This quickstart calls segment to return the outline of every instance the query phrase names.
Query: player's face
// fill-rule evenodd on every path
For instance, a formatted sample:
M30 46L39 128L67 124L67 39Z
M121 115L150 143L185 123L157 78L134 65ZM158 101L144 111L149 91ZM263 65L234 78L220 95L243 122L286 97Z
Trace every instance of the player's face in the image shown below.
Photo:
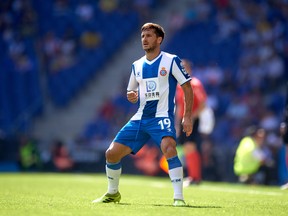
M156 48L160 46L161 38L156 35L153 29L146 29L148 30L144 30L141 34L142 47L145 52L153 52Z

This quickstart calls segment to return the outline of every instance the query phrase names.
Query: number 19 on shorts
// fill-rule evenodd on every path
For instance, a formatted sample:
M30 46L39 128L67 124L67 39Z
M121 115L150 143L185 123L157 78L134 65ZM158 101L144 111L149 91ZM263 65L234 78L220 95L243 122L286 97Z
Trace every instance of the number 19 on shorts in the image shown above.
M171 122L169 118L165 118L163 119L159 121L158 120L158 125L160 125L161 129L162 130L166 129L164 128L169 129L171 126Z

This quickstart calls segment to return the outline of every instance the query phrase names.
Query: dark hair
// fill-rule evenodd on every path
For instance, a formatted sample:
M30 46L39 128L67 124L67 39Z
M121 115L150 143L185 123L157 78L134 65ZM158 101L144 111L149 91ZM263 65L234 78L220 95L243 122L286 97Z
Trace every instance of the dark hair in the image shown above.
M165 34L165 32L163 28L163 26L162 28L159 24L153 23L146 23L142 26L141 31L142 32L148 29L153 29L155 33L157 36L158 37L162 37L162 41L161 43L163 42Z

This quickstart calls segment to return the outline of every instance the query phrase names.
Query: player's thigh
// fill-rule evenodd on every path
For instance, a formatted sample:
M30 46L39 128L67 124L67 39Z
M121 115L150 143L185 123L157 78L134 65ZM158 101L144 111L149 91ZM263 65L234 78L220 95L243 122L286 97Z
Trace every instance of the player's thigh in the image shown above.
M113 142L120 143L127 147L131 149L130 153L135 154L139 151L148 140L150 137L145 131L144 132L140 126L140 121L129 121L118 133L115 138Z
M164 118L156 118L150 122L149 126L147 126L146 130L147 132L160 148L161 148L161 144L162 146L164 142L164 146L169 145L173 143L173 145L176 145L176 141L175 143L176 137L176 133L174 125L174 121L167 117L162 117ZM163 141L164 137L165 139L163 143Z

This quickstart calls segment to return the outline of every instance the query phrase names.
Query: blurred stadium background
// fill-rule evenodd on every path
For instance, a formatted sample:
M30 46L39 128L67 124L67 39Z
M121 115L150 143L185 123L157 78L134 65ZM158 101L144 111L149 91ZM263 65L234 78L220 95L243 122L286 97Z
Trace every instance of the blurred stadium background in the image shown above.
M147 21L157 22L165 28L167 36L163 45L164 50L176 54L181 58L192 60L194 73L203 83L208 93L208 102L215 112L216 126L206 145L203 180L236 182L233 172L233 159L236 147L246 128L252 124L258 124L268 130L267 148L275 162L269 184L278 184L282 182L279 154L282 144L279 134L279 125L282 120L285 98L285 82L287 82L288 50L288 2L284 0L182 0L176 1L150 0L0 0L0 167L0 171L54 171L53 158L55 146L65 146L71 160L71 168L67 171L86 172L104 172L104 152L118 130L129 118L136 108L127 102L125 93L132 62L144 54L140 42L140 26ZM163 175L158 165L159 151L149 144L136 156L127 157L124 161L124 172L151 175Z

